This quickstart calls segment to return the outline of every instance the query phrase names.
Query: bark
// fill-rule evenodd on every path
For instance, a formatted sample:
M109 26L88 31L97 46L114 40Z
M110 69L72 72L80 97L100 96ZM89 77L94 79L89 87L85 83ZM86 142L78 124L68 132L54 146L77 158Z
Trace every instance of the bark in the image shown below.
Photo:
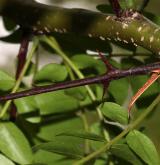
M123 42L127 44L130 43L135 45L139 45L147 49L156 54L160 55L160 28L155 24L136 11L129 10L122 13L121 18L113 15L104 14L99 12L94 12L89 10L79 9L68 9L52 6L50 6L31 1L15 0L2 0L1 5L0 14L8 17L18 24L22 27L29 30L31 33L38 34L49 34L54 32L59 33L72 33L101 39L102 40L111 40Z

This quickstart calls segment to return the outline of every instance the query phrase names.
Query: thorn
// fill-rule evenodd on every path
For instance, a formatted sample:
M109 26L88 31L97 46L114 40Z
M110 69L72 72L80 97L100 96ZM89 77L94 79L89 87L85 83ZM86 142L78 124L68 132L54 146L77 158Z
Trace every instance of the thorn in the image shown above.
M138 98L152 85L160 76L160 69L155 69L157 70L153 70L152 73L151 77L150 77L144 85L140 88L136 94L132 97L128 107L128 116L129 120L130 118L131 109Z
M114 68L113 67L109 62L107 59L108 58L104 58L106 57L98 50L97 51L99 56L106 66L108 70L108 72L116 69Z
M115 70L115 68L111 65L107 59L108 58L104 58L106 57L98 50L97 51L99 56L106 66L107 67L107 71L106 74L110 72ZM109 85L109 81L104 81L106 80L102 81L103 88L103 92L102 99L103 101L106 92ZM103 107L104 102L102 105Z

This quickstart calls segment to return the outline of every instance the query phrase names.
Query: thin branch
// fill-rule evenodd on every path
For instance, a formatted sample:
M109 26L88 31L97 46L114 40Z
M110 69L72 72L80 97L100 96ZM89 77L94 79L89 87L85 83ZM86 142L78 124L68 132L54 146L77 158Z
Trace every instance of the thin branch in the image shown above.
M35 88L20 92L10 94L3 96L0 97L0 101L4 101L11 100L23 97L25 97L38 94L54 91L70 88L86 85L98 83L103 83L104 81L108 82L114 80L122 78L129 76L138 75L144 75L148 73L151 73L153 70L158 69L160 68L160 62L156 63L154 63L146 65L147 66L142 66L125 70L121 70L117 69L112 71L107 74L102 75L100 76L89 78L85 78L83 79L70 81L56 84L43 86L39 87L35 87Z
M16 80L17 80L21 72L21 70L22 70L25 63L28 50L29 42L29 34L24 30L23 29L22 40L20 46L19 52L17 58L18 56L18 61L16 73Z
M130 44L139 45L151 51L156 54L160 54L160 28L155 24L136 11L130 10L123 13L125 14L121 17L115 16L93 11L81 9L67 9L59 7L46 5L35 2L26 1L18 0L4 0L0 12L1 15L9 18L22 27L26 28L34 34L50 34L57 33L61 34L65 33L78 35L92 37L105 41L105 40L120 41L126 44ZM125 13L128 13L127 16Z
M22 70L20 74L18 79L17 80L13 89L12 88L12 93L14 93L18 90L24 75L25 75L26 72L33 56L34 52L35 52L38 45L38 41L37 38L35 38L33 44L33 45L28 55L28 57ZM2 118L8 109L11 103L11 100L10 100L6 102L1 110L0 114L0 118Z
M20 42L20 47L17 58L18 58L18 62L16 71L16 75L15 76L16 80L18 79L21 72L24 66L26 59L28 49L29 43L29 34L25 32L27 31L23 30L22 39L21 44ZM10 110L10 119L11 121L15 121L17 113L17 109L13 102L12 102Z

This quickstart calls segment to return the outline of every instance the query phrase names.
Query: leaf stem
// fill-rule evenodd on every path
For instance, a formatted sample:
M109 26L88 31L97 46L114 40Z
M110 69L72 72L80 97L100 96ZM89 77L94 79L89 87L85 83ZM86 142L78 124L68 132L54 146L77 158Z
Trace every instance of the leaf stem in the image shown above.
M35 38L33 42L33 45L28 55L28 57L20 74L15 84L14 88L13 88L11 93L15 93L18 89L20 85L24 75L25 75L26 72L28 67L29 67L30 62L36 49L38 45L38 40ZM4 116L12 101L10 100L6 102L0 113L0 119Z
M117 142L123 137L130 131L137 127L147 116L149 114L153 111L155 107L160 101L160 95L157 96L157 97L151 104L144 112L144 113L141 114L135 121L128 125L128 127L117 136L109 142L105 143L101 148L85 157L78 161L73 164L74 165L78 165L83 164L94 158L98 156L102 153L105 152L110 149L111 146Z

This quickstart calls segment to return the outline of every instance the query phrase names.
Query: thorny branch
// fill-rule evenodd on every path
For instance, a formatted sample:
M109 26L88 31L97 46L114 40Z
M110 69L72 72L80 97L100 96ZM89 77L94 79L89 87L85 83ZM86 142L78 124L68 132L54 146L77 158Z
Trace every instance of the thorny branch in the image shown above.
M4 101L11 100L23 97L25 97L38 94L54 91L70 88L86 85L97 83L110 82L110 81L122 78L129 76L138 75L144 75L148 73L151 73L153 70L158 69L160 68L160 62L156 62L158 63L154 63L143 66L138 67L129 69L127 70L123 70L115 69L111 71L106 74L100 76L89 78L85 78L83 79L70 81L56 84L43 86L39 87L35 87L35 88L19 92L10 94L3 96L0 97L0 101Z
M66 9L53 6L49 6L45 5L32 1L23 2L22 0L12 0L10 1L4 0L0 12L1 15L8 17L14 21L18 24L23 28L27 29L34 34L39 34L66 33L72 33L100 39L104 41L107 40L114 40L118 42L123 42L126 44L130 43L136 46L140 45L146 48L155 53L160 55L160 46L159 48L160 40L160 28L144 17L144 16L137 12L132 10L128 10L121 13L121 9L118 0L110 1L115 12L117 16L114 16L82 9ZM126 70L120 70L116 69L111 71L106 74L100 76L67 82L41 87L34 88L26 91L21 92L0 97L0 101L4 100L14 99L46 92L69 88L88 84L108 82L108 83L113 80L132 75L137 75L150 73L154 69L160 69L160 63L155 63L149 65L132 69Z

